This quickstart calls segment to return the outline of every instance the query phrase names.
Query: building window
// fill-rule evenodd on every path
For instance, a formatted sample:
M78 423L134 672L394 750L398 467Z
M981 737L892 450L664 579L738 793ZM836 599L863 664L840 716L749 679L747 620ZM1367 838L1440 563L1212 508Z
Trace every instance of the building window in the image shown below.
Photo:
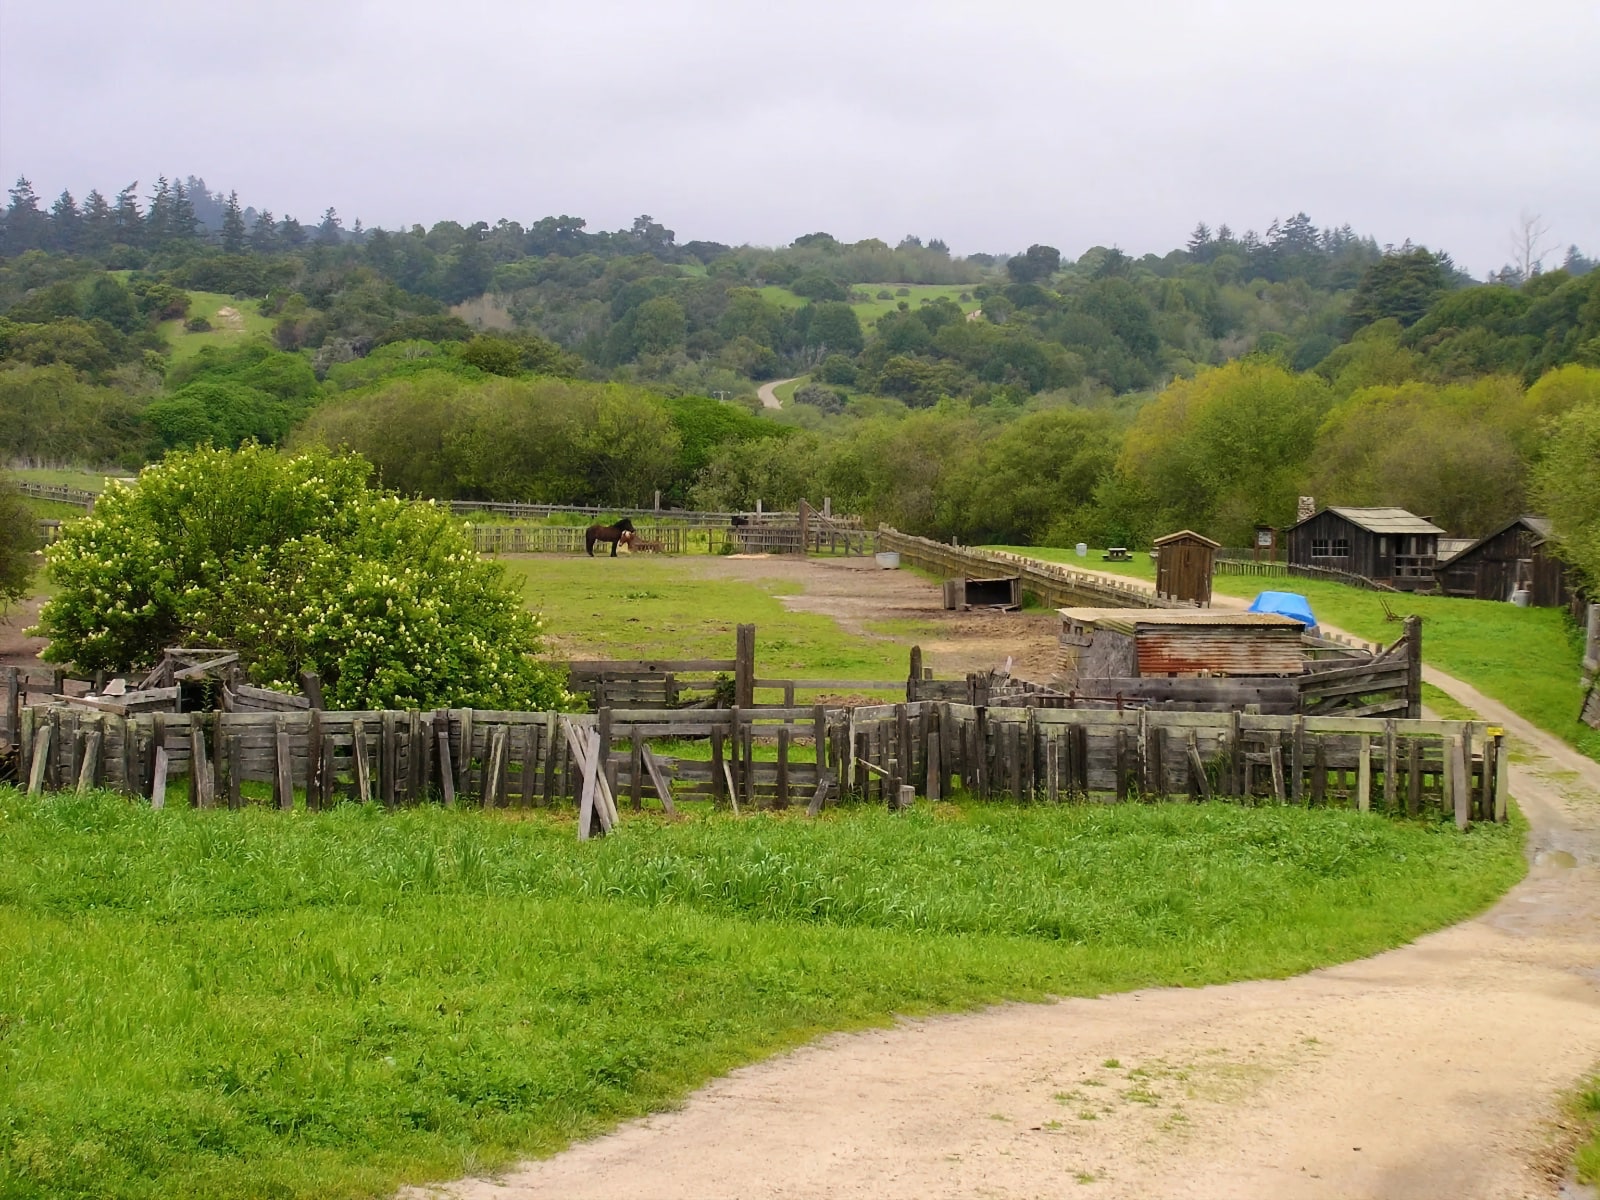
M1350 553L1348 538L1337 538L1335 539L1312 539L1312 558L1348 558Z

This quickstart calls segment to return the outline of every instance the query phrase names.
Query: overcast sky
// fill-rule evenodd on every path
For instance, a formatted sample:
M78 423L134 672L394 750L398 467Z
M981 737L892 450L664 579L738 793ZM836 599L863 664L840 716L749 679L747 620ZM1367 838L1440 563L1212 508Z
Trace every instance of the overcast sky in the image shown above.
M690 238L775 245L816 229L847 238L943 237L957 253L1051 243L1071 257L1098 243L1137 254L1180 246L1197 220L1263 230L1272 218L1305 210L1319 226L1346 222L1384 243L1410 239L1447 251L1478 276L1510 259L1510 233L1523 213L1542 215L1557 263L1569 242L1600 255L1600 0L1291 3L872 0L618 2L278 0L272 4L179 0L0 1L0 176L27 174L47 201L66 186L76 194L191 173L251 204L312 222L328 204L373 226L582 215L593 229L622 227L643 212Z

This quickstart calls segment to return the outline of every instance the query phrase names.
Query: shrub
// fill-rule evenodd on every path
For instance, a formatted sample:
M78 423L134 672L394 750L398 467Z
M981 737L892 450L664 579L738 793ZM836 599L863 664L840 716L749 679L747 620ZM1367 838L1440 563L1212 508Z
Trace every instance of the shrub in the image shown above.
M847 356L840 354L829 354L819 365L815 373L816 379L823 383L848 387L855 384L858 373L855 363Z
M880 289L876 294L876 299L881 300L889 300L893 298L893 295L889 289Z
M203 316L197 316L184 321L184 327L187 332L196 333L208 332L212 330L212 326L208 319Z
M910 295L910 288L901 286L895 290L895 295L899 297L906 297Z
M813 406L830 415L842 413L845 406L845 397L832 389L811 382L797 388L793 396L794 402Z
M34 513L12 487L0 480L0 608L22 597L27 590L34 570L34 556L38 546L38 522Z
M126 671L152 662L165 645L231 646L257 684L293 689L300 670L318 671L330 706L339 708L460 706L533 709L563 704L568 698L552 670L536 660L541 628L497 567L478 560L462 524L431 504L407 502L367 486L370 465L358 457L317 452L291 458L251 444L238 451L205 449L169 455L130 486L110 485L88 517L74 523L46 555L59 590L41 614L38 632L53 639L45 657L87 670Z

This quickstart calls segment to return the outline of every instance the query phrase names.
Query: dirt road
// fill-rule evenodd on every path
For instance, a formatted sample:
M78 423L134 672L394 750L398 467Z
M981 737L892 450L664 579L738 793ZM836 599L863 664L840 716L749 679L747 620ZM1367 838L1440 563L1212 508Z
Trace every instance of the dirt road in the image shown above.
M781 409L782 405L776 394L775 388L791 382L800 377L791 377L786 379L777 380L761 385L758 389L758 397L765 408L774 410Z
M1311 1200L1555 1197L1565 1151L1557 1097L1600 1059L1600 769L1447 675L1430 670L1430 681L1511 731L1521 759L1510 768L1513 790L1532 827L1529 876L1487 914L1382 955L1290 979L1195 989L1161 989L903 1023L889 1030L830 1037L793 1053L736 1072L693 1095L683 1106L502 1176L407 1193L479 1200L603 1197L884 1197L1285 1198Z

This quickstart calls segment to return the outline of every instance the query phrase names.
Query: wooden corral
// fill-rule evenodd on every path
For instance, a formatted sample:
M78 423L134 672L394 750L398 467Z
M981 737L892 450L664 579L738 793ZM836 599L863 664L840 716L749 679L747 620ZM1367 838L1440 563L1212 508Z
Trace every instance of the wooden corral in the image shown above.
M1446 595L1487 600L1510 601L1517 591L1526 591L1530 607L1564 607L1572 596L1569 568L1556 556L1550 543L1550 522L1535 516L1521 516L1498 530L1471 543L1438 566L1436 575L1440 589Z
M1289 565L1346 572L1398 590L1431 590L1435 584L1438 538L1446 532L1424 518L1393 507L1326 507L1287 530Z
M1190 530L1182 530L1153 540L1157 556L1156 593L1164 599L1207 607L1211 601L1214 556L1221 544Z
M1088 799L1277 802L1415 815L1440 808L1460 825L1507 816L1502 737L1481 723L1067 709L977 707L942 701L839 710L787 709L566 714L471 711L154 714L117 717L52 707L23 710L18 762L30 792L111 787L164 806L172 780L185 778L188 804L203 808L246 804L245 784L269 784L274 807L324 808L349 797L394 806L435 800L494 808L578 804L580 838L615 825L624 799L640 809L648 793L670 811L674 796L697 794L738 811L806 803L813 816L832 797L850 796L902 808L910 795L944 798L958 785L978 800L1079 801ZM650 737L708 737L710 760L658 759L647 746ZM778 762L758 763L752 753L756 738L777 741ZM788 751L797 738L816 746L815 762L792 762Z

